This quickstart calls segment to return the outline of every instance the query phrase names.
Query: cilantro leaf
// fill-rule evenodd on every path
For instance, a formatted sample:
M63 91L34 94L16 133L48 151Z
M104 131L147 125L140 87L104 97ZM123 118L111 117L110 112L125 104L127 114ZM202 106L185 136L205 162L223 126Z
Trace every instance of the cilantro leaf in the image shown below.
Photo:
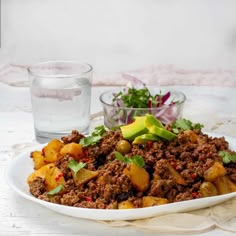
M180 130L184 131L185 130L191 130L202 129L204 126L202 124L198 123L193 123L189 120L185 119L180 119L176 121L172 124L172 129L174 133L179 133Z
M106 129L104 125L99 126L95 127L94 131L92 132L92 136L102 136L106 131Z
M84 147L96 144L98 142L99 142L102 137L102 136L106 131L106 129L104 125L99 126L95 127L95 128L91 135L83 138L80 140L80 144Z
M192 125L192 122L188 120L184 119L179 119L181 120L177 120L174 124L175 129L176 128L180 128L182 130L187 130L191 129Z
M54 195L58 193L62 190L64 186L61 184L59 185L47 193L49 195Z
M217 153L221 156L224 163L227 164L231 162L236 163L236 153L232 154L228 153L230 152L224 151L219 151L219 153Z
M132 108L144 108L159 107L165 104L167 105L166 102L169 98L170 96L170 92L166 92L168 93L162 95L161 92L158 94L152 95L150 91L145 85L146 84L142 84L143 88L133 88L135 87L130 88L126 88L122 91L119 92L115 94L112 100L114 105L119 106Z
M132 163L132 162L131 158L126 157L124 156L119 152L115 152L116 159L120 160L120 161L125 163L128 164Z
M96 144L99 140L100 142L101 136L99 135L95 136L91 136L85 137L80 140L80 144L84 147Z
M140 155L134 155L132 158L133 162L138 166L142 167L146 164L145 163L143 159Z
M77 162L77 161L73 159L74 160L72 160L68 162L68 167L74 172L75 176L79 170L86 166L86 163L81 162Z
M142 167L146 164L145 163L143 159L140 155L135 155L131 158L124 156L119 152L115 152L116 159L117 159L127 164L134 163L138 166L141 167Z

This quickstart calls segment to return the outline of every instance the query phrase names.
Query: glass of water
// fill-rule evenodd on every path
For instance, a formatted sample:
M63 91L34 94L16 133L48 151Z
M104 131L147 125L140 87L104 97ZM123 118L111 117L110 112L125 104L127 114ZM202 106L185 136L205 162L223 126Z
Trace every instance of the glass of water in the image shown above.
M29 66L28 71L30 82L30 88L32 105L32 109L36 139L38 142L43 143L47 142L54 138L60 139L63 136L70 134L72 130L78 130L80 133L87 134L89 129L90 115L91 87L93 69L91 65L74 61L48 61Z

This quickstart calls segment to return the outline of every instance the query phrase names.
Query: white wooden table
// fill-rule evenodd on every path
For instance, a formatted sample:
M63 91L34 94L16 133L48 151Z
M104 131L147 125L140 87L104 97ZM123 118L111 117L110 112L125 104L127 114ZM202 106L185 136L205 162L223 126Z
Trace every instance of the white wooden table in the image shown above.
M63 235L67 236L74 235L133 235L137 236L142 235L164 235L152 232L144 231L133 227L119 228L113 228L97 222L75 218L59 214L29 201L21 197L12 190L6 183L4 176L4 172L9 163L14 160L16 154L20 153L26 148L35 143L31 111L29 92L28 87L13 87L0 82L0 181L1 188L0 201L0 235L5 236L37 236L39 235L44 236ZM215 132L236 137L236 111L235 107L236 95L236 88L202 87L183 87L174 87L183 91L187 96L186 106L184 116L191 119L195 122L204 123L207 131ZM110 88L104 87L94 87L92 99L92 114L101 111L101 106L98 97L101 92ZM224 235L236 235L216 228L211 231L199 235L223 236Z

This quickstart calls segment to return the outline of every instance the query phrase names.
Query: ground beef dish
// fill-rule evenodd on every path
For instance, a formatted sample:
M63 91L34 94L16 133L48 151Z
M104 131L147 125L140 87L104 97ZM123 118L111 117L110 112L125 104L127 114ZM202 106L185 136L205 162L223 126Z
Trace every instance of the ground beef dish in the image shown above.
M133 206L138 208L143 207L143 196L149 196L167 199L168 203L176 202L204 197L200 189L203 182L206 181L204 177L206 173L216 162L222 164L226 172L224 173L234 186L236 185L236 163L223 164L222 159L217 153L222 150L232 152L229 148L227 142L224 137L219 138L211 137L198 130L193 131L198 139L192 141L188 134L181 132L178 134L177 138L172 141L163 141L149 142L146 144L131 144L131 150L124 156L132 158L135 155L140 155L144 159L145 165L143 167L149 176L149 183L148 188L144 191L139 191L134 185L128 175L124 171L128 164L116 159L115 154L117 143L123 139L122 135L119 129L115 131L108 131L104 133L101 140L94 145L83 148L83 156L80 156L79 161L86 163L86 169L98 172L97 176L93 178L85 183L79 185L74 181L72 172L67 163L74 158L68 154L55 161L55 165L62 171L65 182L63 191L49 196L47 192L44 178L38 177L29 183L29 187L31 194L38 198L43 200L74 207L105 209L117 209L120 202L129 200ZM76 131L72 131L71 135L62 138L62 143L67 144L73 142L78 143L83 136ZM182 181L182 182L177 181L176 172Z

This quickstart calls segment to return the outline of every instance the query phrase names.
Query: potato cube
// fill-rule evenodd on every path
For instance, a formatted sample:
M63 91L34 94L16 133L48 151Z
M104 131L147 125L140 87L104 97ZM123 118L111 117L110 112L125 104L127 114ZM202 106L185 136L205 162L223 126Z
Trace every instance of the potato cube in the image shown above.
M60 169L54 166L55 167L53 167L49 169L48 170L45 177L46 190L49 191L50 191L55 188L59 185L63 185L64 187L65 183L65 180L63 174Z
M34 165L34 169L37 170L41 168L43 166L47 164L45 160L45 158L41 151L35 151L31 153L31 157L33 158Z
M80 144L72 142L73 143L69 143L65 145L61 148L60 153L62 155L68 154L78 160L82 156L83 152L82 146Z
M63 174L60 169L56 167L53 163L51 163L44 166L37 170L36 170L28 177L27 182L28 184L33 181L38 177L39 177L45 180L45 184L47 192L48 191L50 191L56 187L61 184L64 185L65 183L65 178L64 180Z
M223 165L219 162L215 162L210 168L205 171L204 175L204 179L207 181L211 182L215 179L219 177L224 176L226 173L226 171Z
M130 178L131 182L136 189L141 192L142 192L146 191L149 186L149 175L145 169L141 167L140 167L134 163L130 163L124 170L124 174L125 174Z
M49 163L50 163L54 162L60 158L60 152L61 148L65 145L61 141L57 139L54 139L50 141L44 148L45 161Z
M222 176L220 177L216 179L215 179L214 183L217 189L219 194L225 194L229 193L234 192L236 191L236 184L231 181L228 176Z
M43 179L47 178L46 177L46 175L49 170L50 169L54 167L55 167L55 165L51 163L46 165L45 165L39 169L34 171L31 175L28 176L27 181L28 184L33 181L38 177L42 178Z
M74 175L73 175L76 185L78 186L85 183L94 178L97 177L98 173L98 171L93 171L83 168L81 169L77 172L76 176Z
M130 209L135 208L134 204L130 201L128 200L124 200L126 201L123 201L119 203L118 204L118 209Z
M150 196L144 196L142 199L142 207L149 207L159 205L167 204L168 202L169 201L165 198L162 198Z
M216 187L213 183L209 182L203 182L200 186L200 190L199 190L201 195L203 196L201 197L207 197L214 196L218 195L218 192Z
M181 185L187 185L185 180L184 179L179 173L179 172L174 169L168 161L167 163L167 167L170 173L174 179L176 183L180 184Z

